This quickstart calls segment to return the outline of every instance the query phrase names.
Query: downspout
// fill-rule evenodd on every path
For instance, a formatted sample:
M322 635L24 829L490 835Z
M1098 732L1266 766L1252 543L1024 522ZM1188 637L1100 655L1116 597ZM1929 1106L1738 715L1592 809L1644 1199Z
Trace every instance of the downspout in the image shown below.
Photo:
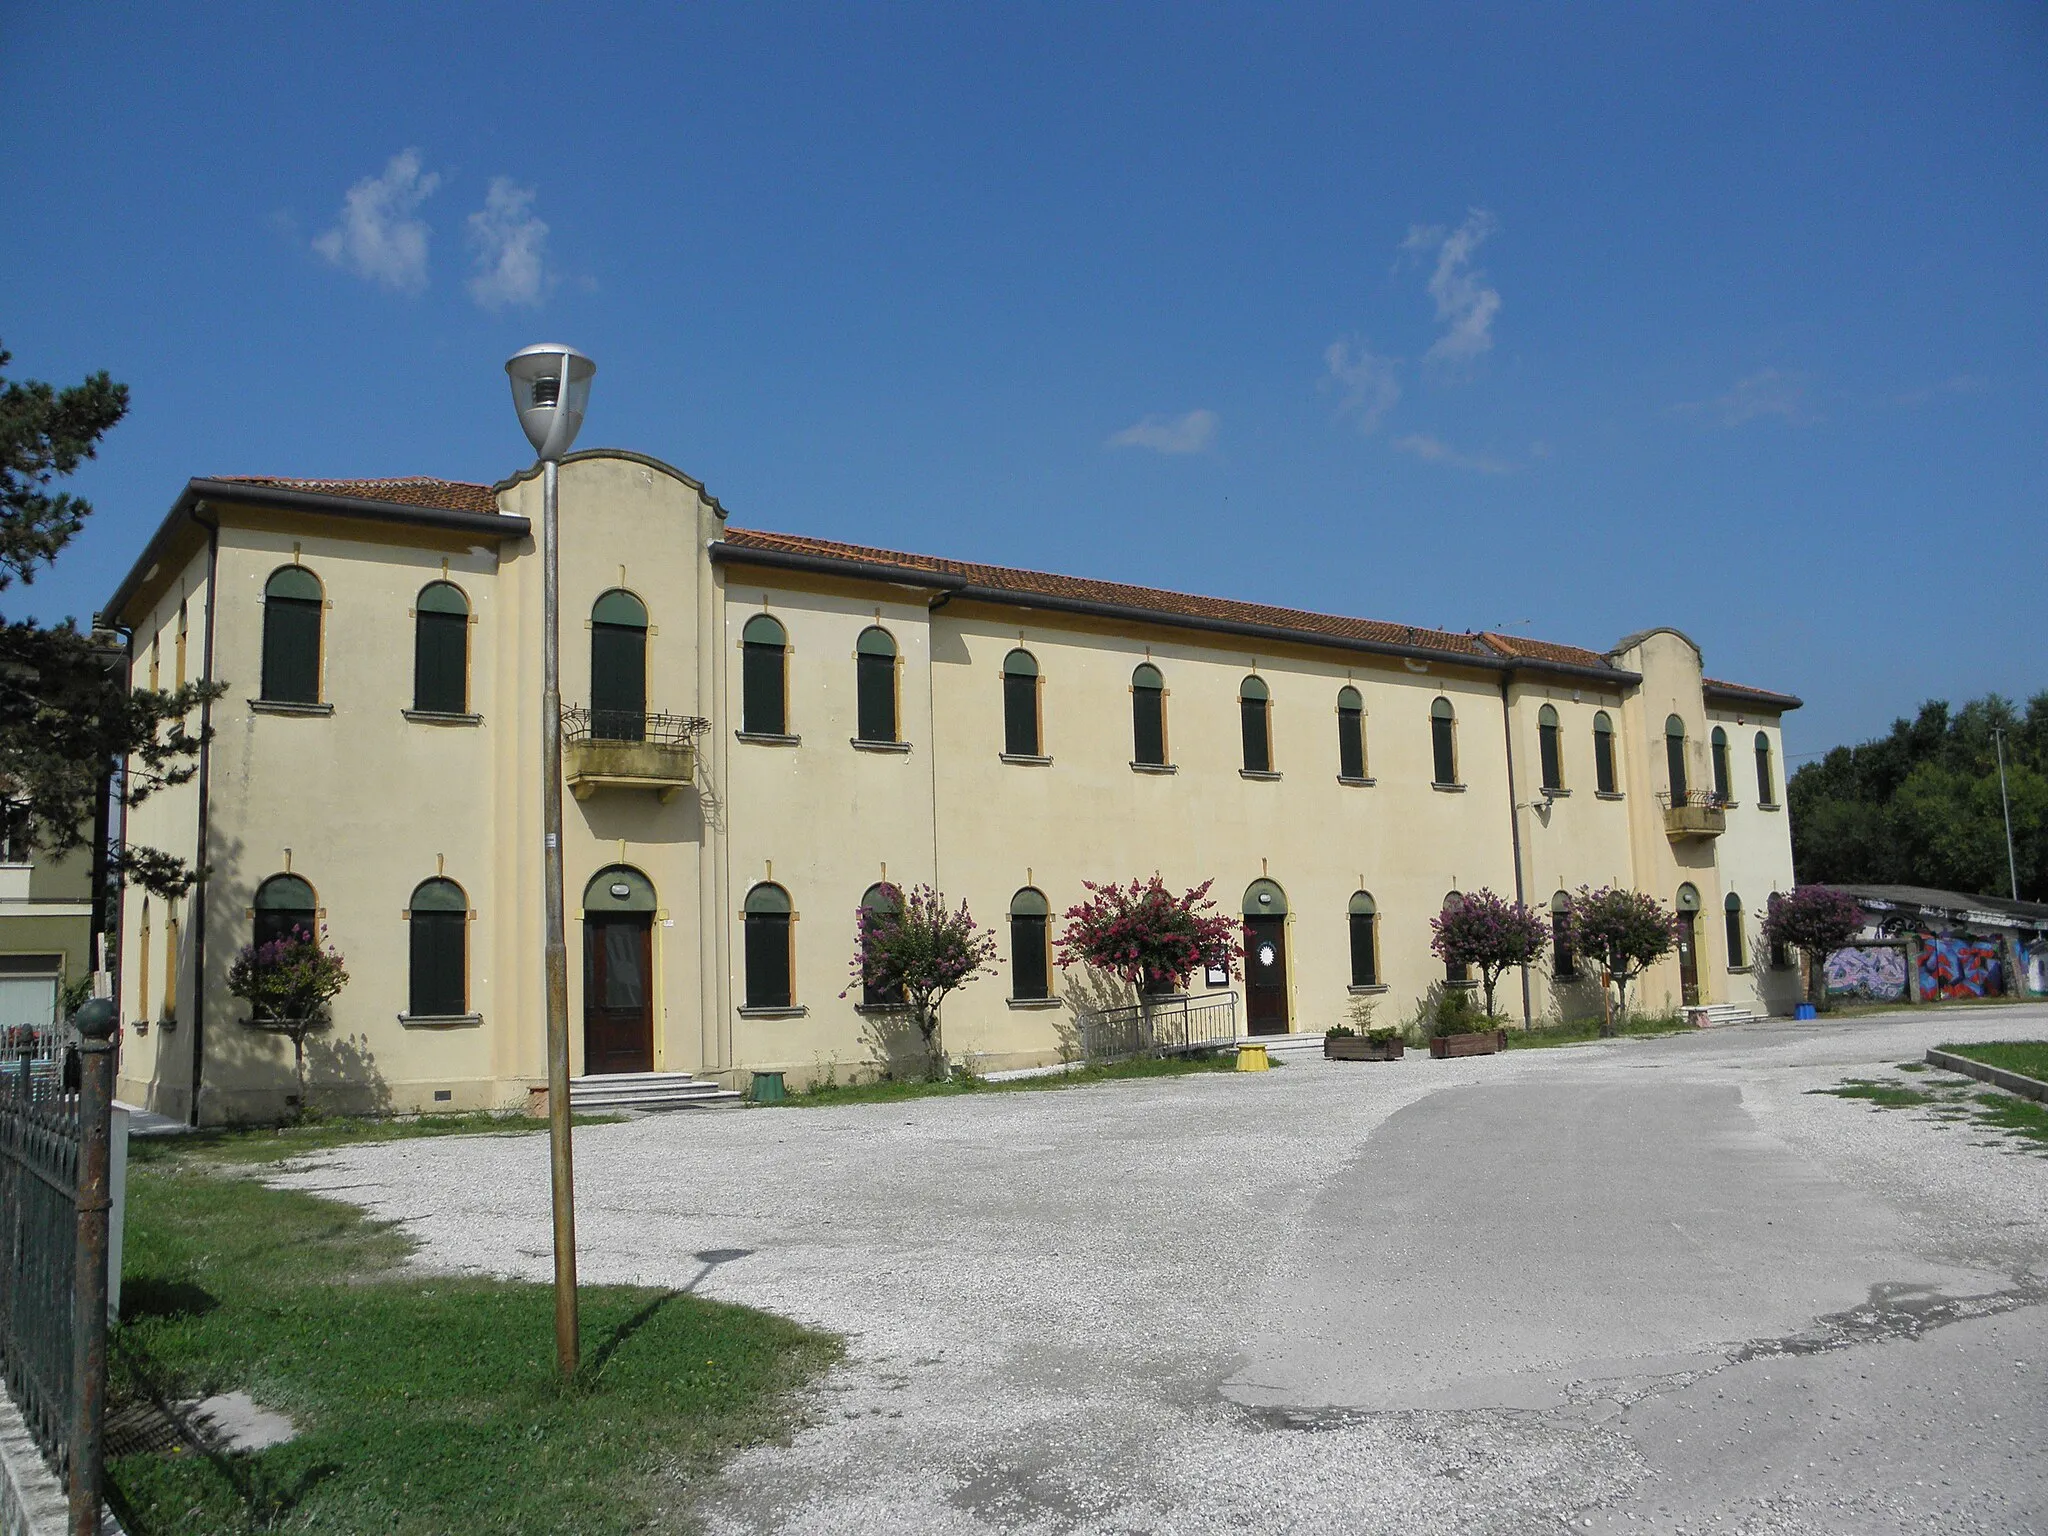
M209 832L209 794L212 700L210 694L201 703L200 742L196 790L198 802L194 893L188 904L193 910L193 979L191 991L192 1069L188 1123L195 1128L200 1125L206 988L207 855ZM193 519L208 530L208 570L202 679L210 684L214 679L216 617L218 602L219 524L203 515L209 510L202 502L193 508Z
M933 888L942 891L939 868L939 810L937 802L938 771L937 762L938 733L935 694L935 651L931 621L951 601L953 594L947 590L928 601L927 652L928 725L932 738L928 754L931 764L931 792L930 797Z
M1525 907L1522 852L1519 825L1509 690L1514 674L1511 670L1503 673L1500 683L1506 756L1507 785L1510 804L1511 838L1514 872L1515 898L1518 907ZM1525 1032L1532 1027L1531 983L1528 964L1519 966L1521 983L1523 1022Z

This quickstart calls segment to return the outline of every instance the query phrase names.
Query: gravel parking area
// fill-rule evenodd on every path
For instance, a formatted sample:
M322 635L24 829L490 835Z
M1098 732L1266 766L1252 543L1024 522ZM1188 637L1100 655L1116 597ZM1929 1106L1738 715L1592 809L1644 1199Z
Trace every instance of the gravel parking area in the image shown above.
M688 1287L847 1334L851 1350L791 1444L743 1453L700 1511L712 1532L1547 1532L1581 1530L1800 1532L2048 1532L2040 1427L2048 1416L2048 1161L1973 1129L1809 1092L1915 1058L1938 1041L2048 1036L2048 1009L2002 1009L1762 1026L1458 1061L1295 1065L1264 1075L1200 1075L1066 1090L821 1109L680 1114L578 1132L579 1221L584 1279ZM432 1140L356 1148L288 1172L283 1179L407 1222L432 1267L547 1278L546 1144L536 1138Z

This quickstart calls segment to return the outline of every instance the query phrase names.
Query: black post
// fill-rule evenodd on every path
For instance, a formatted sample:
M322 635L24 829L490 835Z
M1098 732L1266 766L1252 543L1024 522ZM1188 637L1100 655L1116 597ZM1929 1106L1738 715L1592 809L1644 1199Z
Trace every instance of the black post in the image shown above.
M105 1400L106 1394L111 1115L115 1062L115 1005L109 1000L95 999L72 1016L78 1032L81 1074L78 1119L80 1139L73 1311L74 1334L73 1409L69 1440L69 1536L96 1536L100 1523Z

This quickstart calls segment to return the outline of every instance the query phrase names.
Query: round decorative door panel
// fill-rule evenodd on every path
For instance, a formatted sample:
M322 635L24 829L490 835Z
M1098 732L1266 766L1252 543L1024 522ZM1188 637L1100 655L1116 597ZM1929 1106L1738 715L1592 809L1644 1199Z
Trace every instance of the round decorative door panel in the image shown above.
M1277 959L1277 953L1272 943L1261 943L1256 956L1261 967L1271 967Z

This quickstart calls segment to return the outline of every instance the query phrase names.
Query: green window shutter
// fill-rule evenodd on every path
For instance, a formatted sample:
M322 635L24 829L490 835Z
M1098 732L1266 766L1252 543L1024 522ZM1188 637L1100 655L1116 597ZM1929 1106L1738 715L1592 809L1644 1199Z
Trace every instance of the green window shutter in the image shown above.
M857 657L857 734L862 741L891 742L898 740L894 656L862 652Z
M319 668L323 603L318 599L271 595L266 596L264 613L261 697L268 702L319 703Z
M410 983L408 1012L417 1017L446 1017L460 1015L467 1011L465 973L467 917L463 913L415 910L410 917Z
M1673 715L1667 722L1667 764L1669 779L1670 802L1674 807L1686 802L1688 788L1686 762L1686 742L1683 724Z
M742 731L752 734L782 735L787 733L785 673L786 651L780 642L768 644L749 639L742 644Z
M462 713L467 709L468 636L469 624L466 615L421 609L416 616L414 710L443 713Z
M1340 705L1338 715L1340 758L1340 776L1351 779L1362 779L1366 777L1362 710L1354 706Z
M1349 929L1351 964L1351 984L1355 986L1377 986L1375 931L1376 915L1372 911L1354 911L1349 914Z
M644 740L646 705L646 628L598 621L592 624L591 734L600 739L632 741Z
M317 901L312 887L303 878L281 873L266 879L257 890L253 904L255 912L253 940L259 946L289 935L297 928L309 937L317 937Z
M1020 1000L1042 1000L1051 997L1047 943L1047 916L1042 913L1014 912L1010 915L1012 975L1012 996Z
M1604 712L1596 717L1595 727L1596 787L1600 793L1614 793L1616 789L1616 778L1612 728Z
M788 913L747 912L744 919L746 1002L748 1007L787 1007L791 1005L790 950L790 918Z
M1164 718L1164 691L1157 672L1148 666L1139 668L1132 686L1134 742L1134 760L1140 764L1164 766L1166 762Z
M1447 715L1432 718L1432 737L1434 782L1442 784L1453 784L1457 782L1454 728L1454 720Z
M1248 677L1241 686L1240 703L1243 768L1252 772L1271 772L1269 693L1263 681Z
M1015 756L1038 756L1041 752L1037 706L1038 679L1031 675L1006 674L1003 679L1005 726L1005 753Z

